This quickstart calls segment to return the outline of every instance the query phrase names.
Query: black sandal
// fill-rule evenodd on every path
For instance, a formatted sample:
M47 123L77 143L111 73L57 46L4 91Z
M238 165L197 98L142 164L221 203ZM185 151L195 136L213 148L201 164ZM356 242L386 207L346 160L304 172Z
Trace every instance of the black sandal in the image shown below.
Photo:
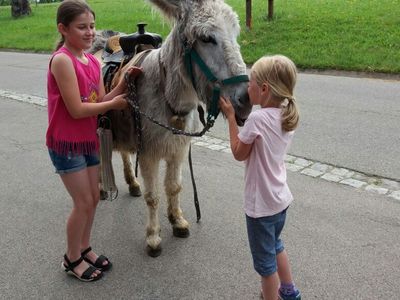
M89 246L86 250L82 251L81 255L83 259L94 267L98 269L103 272L106 271L107 271L111 268L112 264L109 260L108 258L103 255L98 256L98 257L95 262L93 262L88 258L85 256L93 249ZM106 266L105 264L104 266L104 262L107 262Z
M83 260L82 256L77 260L73 262L70 261L66 254L65 253L64 258L64 259L67 264L66 266L64 262L62 262L62 267L64 270L68 275L72 275L79 279L79 280L87 282L99 280L103 275L102 273L97 274L97 276L92 276L98 269L92 266L90 266L83 272L81 276L78 275L74 270L74 268L78 266Z

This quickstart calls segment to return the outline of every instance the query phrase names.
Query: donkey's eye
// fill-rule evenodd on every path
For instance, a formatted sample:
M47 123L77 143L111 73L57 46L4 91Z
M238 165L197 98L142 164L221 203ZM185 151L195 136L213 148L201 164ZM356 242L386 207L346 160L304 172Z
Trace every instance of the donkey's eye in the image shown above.
M215 45L217 44L217 43L214 37L212 36L204 36L200 37L201 41L205 43L211 43Z

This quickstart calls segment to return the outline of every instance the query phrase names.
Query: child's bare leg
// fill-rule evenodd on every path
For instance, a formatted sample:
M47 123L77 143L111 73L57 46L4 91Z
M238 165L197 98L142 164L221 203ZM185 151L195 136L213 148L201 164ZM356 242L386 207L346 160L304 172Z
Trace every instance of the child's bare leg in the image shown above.
M86 169L80 171L63 175L60 177L73 200L73 207L70 215L67 221L67 256L71 262L75 261L81 257L81 243L88 220L93 211L92 200L92 196L89 187L89 182ZM82 261L74 270L79 276L90 266L86 262ZM94 273L98 274L99 272Z
M100 192L98 183L99 173L99 166L87 167L89 183L90 181L90 187L92 196L91 209L88 215L87 221L85 226L80 247L81 247L81 252L88 248L90 245L90 239L92 227L95 215L96 209L100 199ZM94 262L99 256L92 251L91 251L84 256L90 259L89 260ZM103 265L107 265L107 262L104 262Z
M278 298L278 291L280 283L278 273L276 272L268 276L265 276L261 277L261 282L263 297L264 300L277 300Z
M280 281L279 294L289 296L294 297L295 295L296 299L300 299L300 293L296 287L293 281L289 259L286 251L284 250L278 254L277 255L277 261L278 273Z
M284 250L277 254L277 265L279 278L281 283L290 284L288 283L293 283L292 275L288 257L286 250Z

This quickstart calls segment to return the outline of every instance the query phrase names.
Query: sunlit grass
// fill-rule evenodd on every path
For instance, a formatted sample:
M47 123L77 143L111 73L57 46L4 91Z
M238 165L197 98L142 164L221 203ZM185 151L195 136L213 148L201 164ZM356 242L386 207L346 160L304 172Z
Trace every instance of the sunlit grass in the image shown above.
M251 64L261 56L267 54L279 53L287 55L293 59L300 68L333 69L400 73L400 6L398 0L275 0L275 12L273 21L266 21L267 0L253 0L252 31L247 31L245 25L245 0L226 0L238 13L243 31L239 39L243 56L247 64ZM11 18L10 7L0 7L0 48L51 52L58 35L55 24L55 12L59 3L32 5L33 15L15 20ZM143 0L96 1L88 1L96 13L96 26L100 29L111 29L128 33L136 31L136 23L145 22L149 24L146 29L151 32L156 32L165 37L170 29L168 22L161 17L159 13Z
M280 0L275 2L275 16L272 22L266 21L266 1L253 1L253 28L249 33L244 29L240 40L243 54L247 61L254 62L260 55L275 53L281 53L289 56L302 68L335 69L390 72L400 72L400 2L391 0L320 0ZM243 2L239 0L228 0L236 8L241 7ZM244 10L240 15L241 20L245 20Z

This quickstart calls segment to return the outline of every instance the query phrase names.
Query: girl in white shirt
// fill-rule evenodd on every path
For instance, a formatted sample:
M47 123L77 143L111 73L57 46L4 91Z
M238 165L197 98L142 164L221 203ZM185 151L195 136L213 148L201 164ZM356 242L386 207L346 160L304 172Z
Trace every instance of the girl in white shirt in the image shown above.
M228 121L231 147L234 158L239 161L245 161L245 179L244 204L249 242L255 269L261 276L262 292L264 299L276 300L279 296L282 300L301 299L300 292L294 285L287 253L284 249L280 235L286 219L286 211L293 199L292 195L286 181L286 171L284 159L299 121L299 114L293 94L297 76L296 66L289 58L280 55L262 57L252 66L248 91L250 102L254 105L260 105L261 109L252 112L240 133L236 124L234 110L229 100L221 97L219 104Z

